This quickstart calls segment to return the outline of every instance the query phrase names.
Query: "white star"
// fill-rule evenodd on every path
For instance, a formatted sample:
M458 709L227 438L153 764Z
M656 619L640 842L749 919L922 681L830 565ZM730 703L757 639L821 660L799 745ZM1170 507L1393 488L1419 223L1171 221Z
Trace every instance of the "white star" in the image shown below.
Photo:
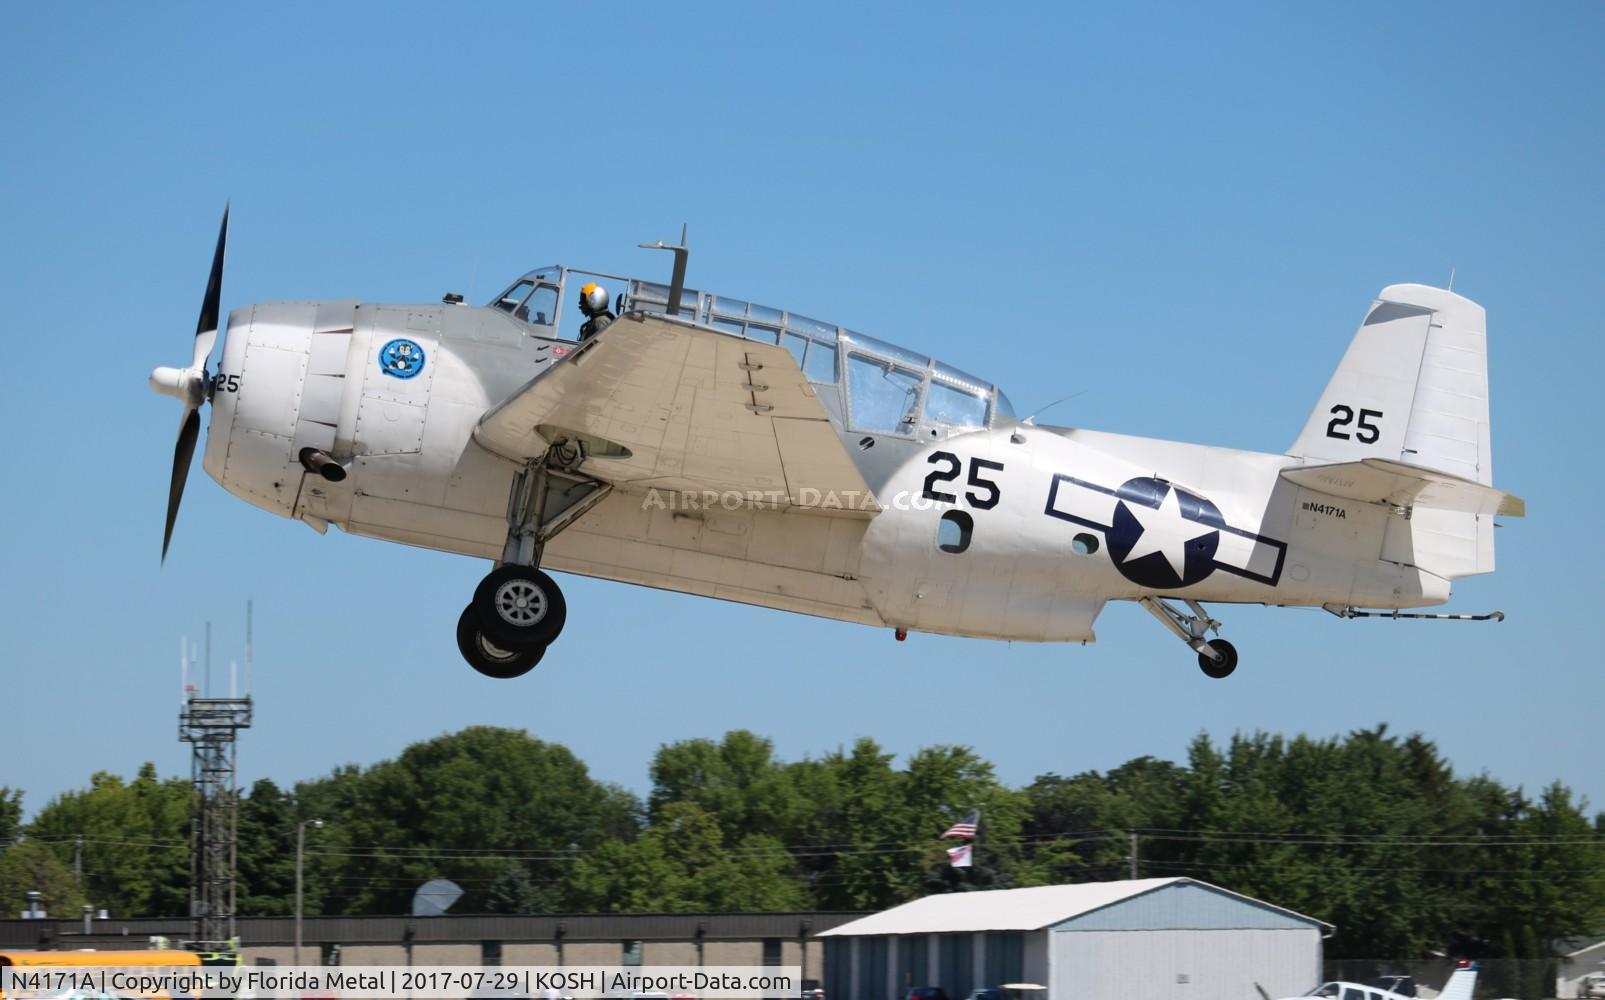
M1155 509L1135 501L1126 501L1126 508L1143 528L1142 533L1127 554L1124 562L1129 563L1154 552L1161 552L1180 578L1185 578L1185 545L1208 534L1211 529L1198 530L1204 526L1182 517L1177 491L1173 488L1167 488L1167 493L1159 508Z

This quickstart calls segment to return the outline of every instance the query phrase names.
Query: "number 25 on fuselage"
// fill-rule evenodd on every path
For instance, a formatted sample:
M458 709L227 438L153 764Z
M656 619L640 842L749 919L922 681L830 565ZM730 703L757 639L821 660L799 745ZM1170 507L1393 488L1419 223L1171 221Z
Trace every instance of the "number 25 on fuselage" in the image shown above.
M996 386L919 354L810 317L683 287L685 248L673 247L676 281L667 285L557 266L529 272L485 307L328 302L281 302L242 307L229 314L216 373L207 368L218 333L226 212L188 368L157 368L151 385L185 403L169 496L164 557L206 402L212 406L203 467L236 497L324 532L331 523L346 531L495 561L457 622L459 649L477 671L504 678L528 672L557 638L568 615L563 595L544 568L895 629L1008 640L1092 642L1094 621L1109 600L1135 601L1196 652L1204 673L1225 677L1238 660L1202 601L1321 607L1344 617L1442 604L1454 580L1494 569L1494 516L1523 514L1523 502L1492 487L1484 310L1460 295L1420 285L1391 285L1376 298L1310 417L1286 454L1253 453L1018 421ZM620 316L584 340L561 335L564 308L585 282L589 300L617 307Z

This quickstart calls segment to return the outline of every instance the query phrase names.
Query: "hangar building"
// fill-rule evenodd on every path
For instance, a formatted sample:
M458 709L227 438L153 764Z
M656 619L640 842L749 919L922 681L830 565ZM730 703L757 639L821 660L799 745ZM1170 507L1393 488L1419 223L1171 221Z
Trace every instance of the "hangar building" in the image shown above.
M939 986L957 1000L978 988L1029 982L1046 986L1045 1000L1177 1000L1238 1000L1256 996L1256 985L1269 997L1299 996L1320 983L1323 941L1336 928L1316 919L1189 878L1163 878L954 893L930 896L823 931L825 989L830 1000L901 1000L912 986Z

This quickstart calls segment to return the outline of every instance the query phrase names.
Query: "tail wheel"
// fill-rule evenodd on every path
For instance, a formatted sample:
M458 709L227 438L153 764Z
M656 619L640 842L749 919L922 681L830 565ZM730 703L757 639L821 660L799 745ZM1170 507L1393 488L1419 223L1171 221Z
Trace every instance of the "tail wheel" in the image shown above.
M1210 658L1207 653L1199 652L1198 656L1200 668L1208 677L1218 679L1227 677L1235 671L1238 661L1238 655L1234 645L1223 639L1213 639L1207 644L1222 656L1219 661Z
M464 609L457 626L456 635L460 653L473 669L486 676L499 679L509 679L523 675L535 667L543 658L546 648L544 643L521 648L507 649L497 645L483 634L479 620L473 606Z
M566 621L566 602L556 583L538 568L508 564L498 568L486 576L477 587L471 605L481 631L492 642L505 648L524 648L549 644L557 638Z

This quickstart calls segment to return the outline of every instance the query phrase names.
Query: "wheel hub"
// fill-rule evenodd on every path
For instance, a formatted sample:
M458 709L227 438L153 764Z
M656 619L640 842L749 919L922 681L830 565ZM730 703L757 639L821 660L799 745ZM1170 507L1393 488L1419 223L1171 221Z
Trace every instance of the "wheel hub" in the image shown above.
M540 622L547 614L548 604L546 596L542 589L532 581L515 579L505 582L495 591L494 603L498 616L509 624L522 628L531 627Z

